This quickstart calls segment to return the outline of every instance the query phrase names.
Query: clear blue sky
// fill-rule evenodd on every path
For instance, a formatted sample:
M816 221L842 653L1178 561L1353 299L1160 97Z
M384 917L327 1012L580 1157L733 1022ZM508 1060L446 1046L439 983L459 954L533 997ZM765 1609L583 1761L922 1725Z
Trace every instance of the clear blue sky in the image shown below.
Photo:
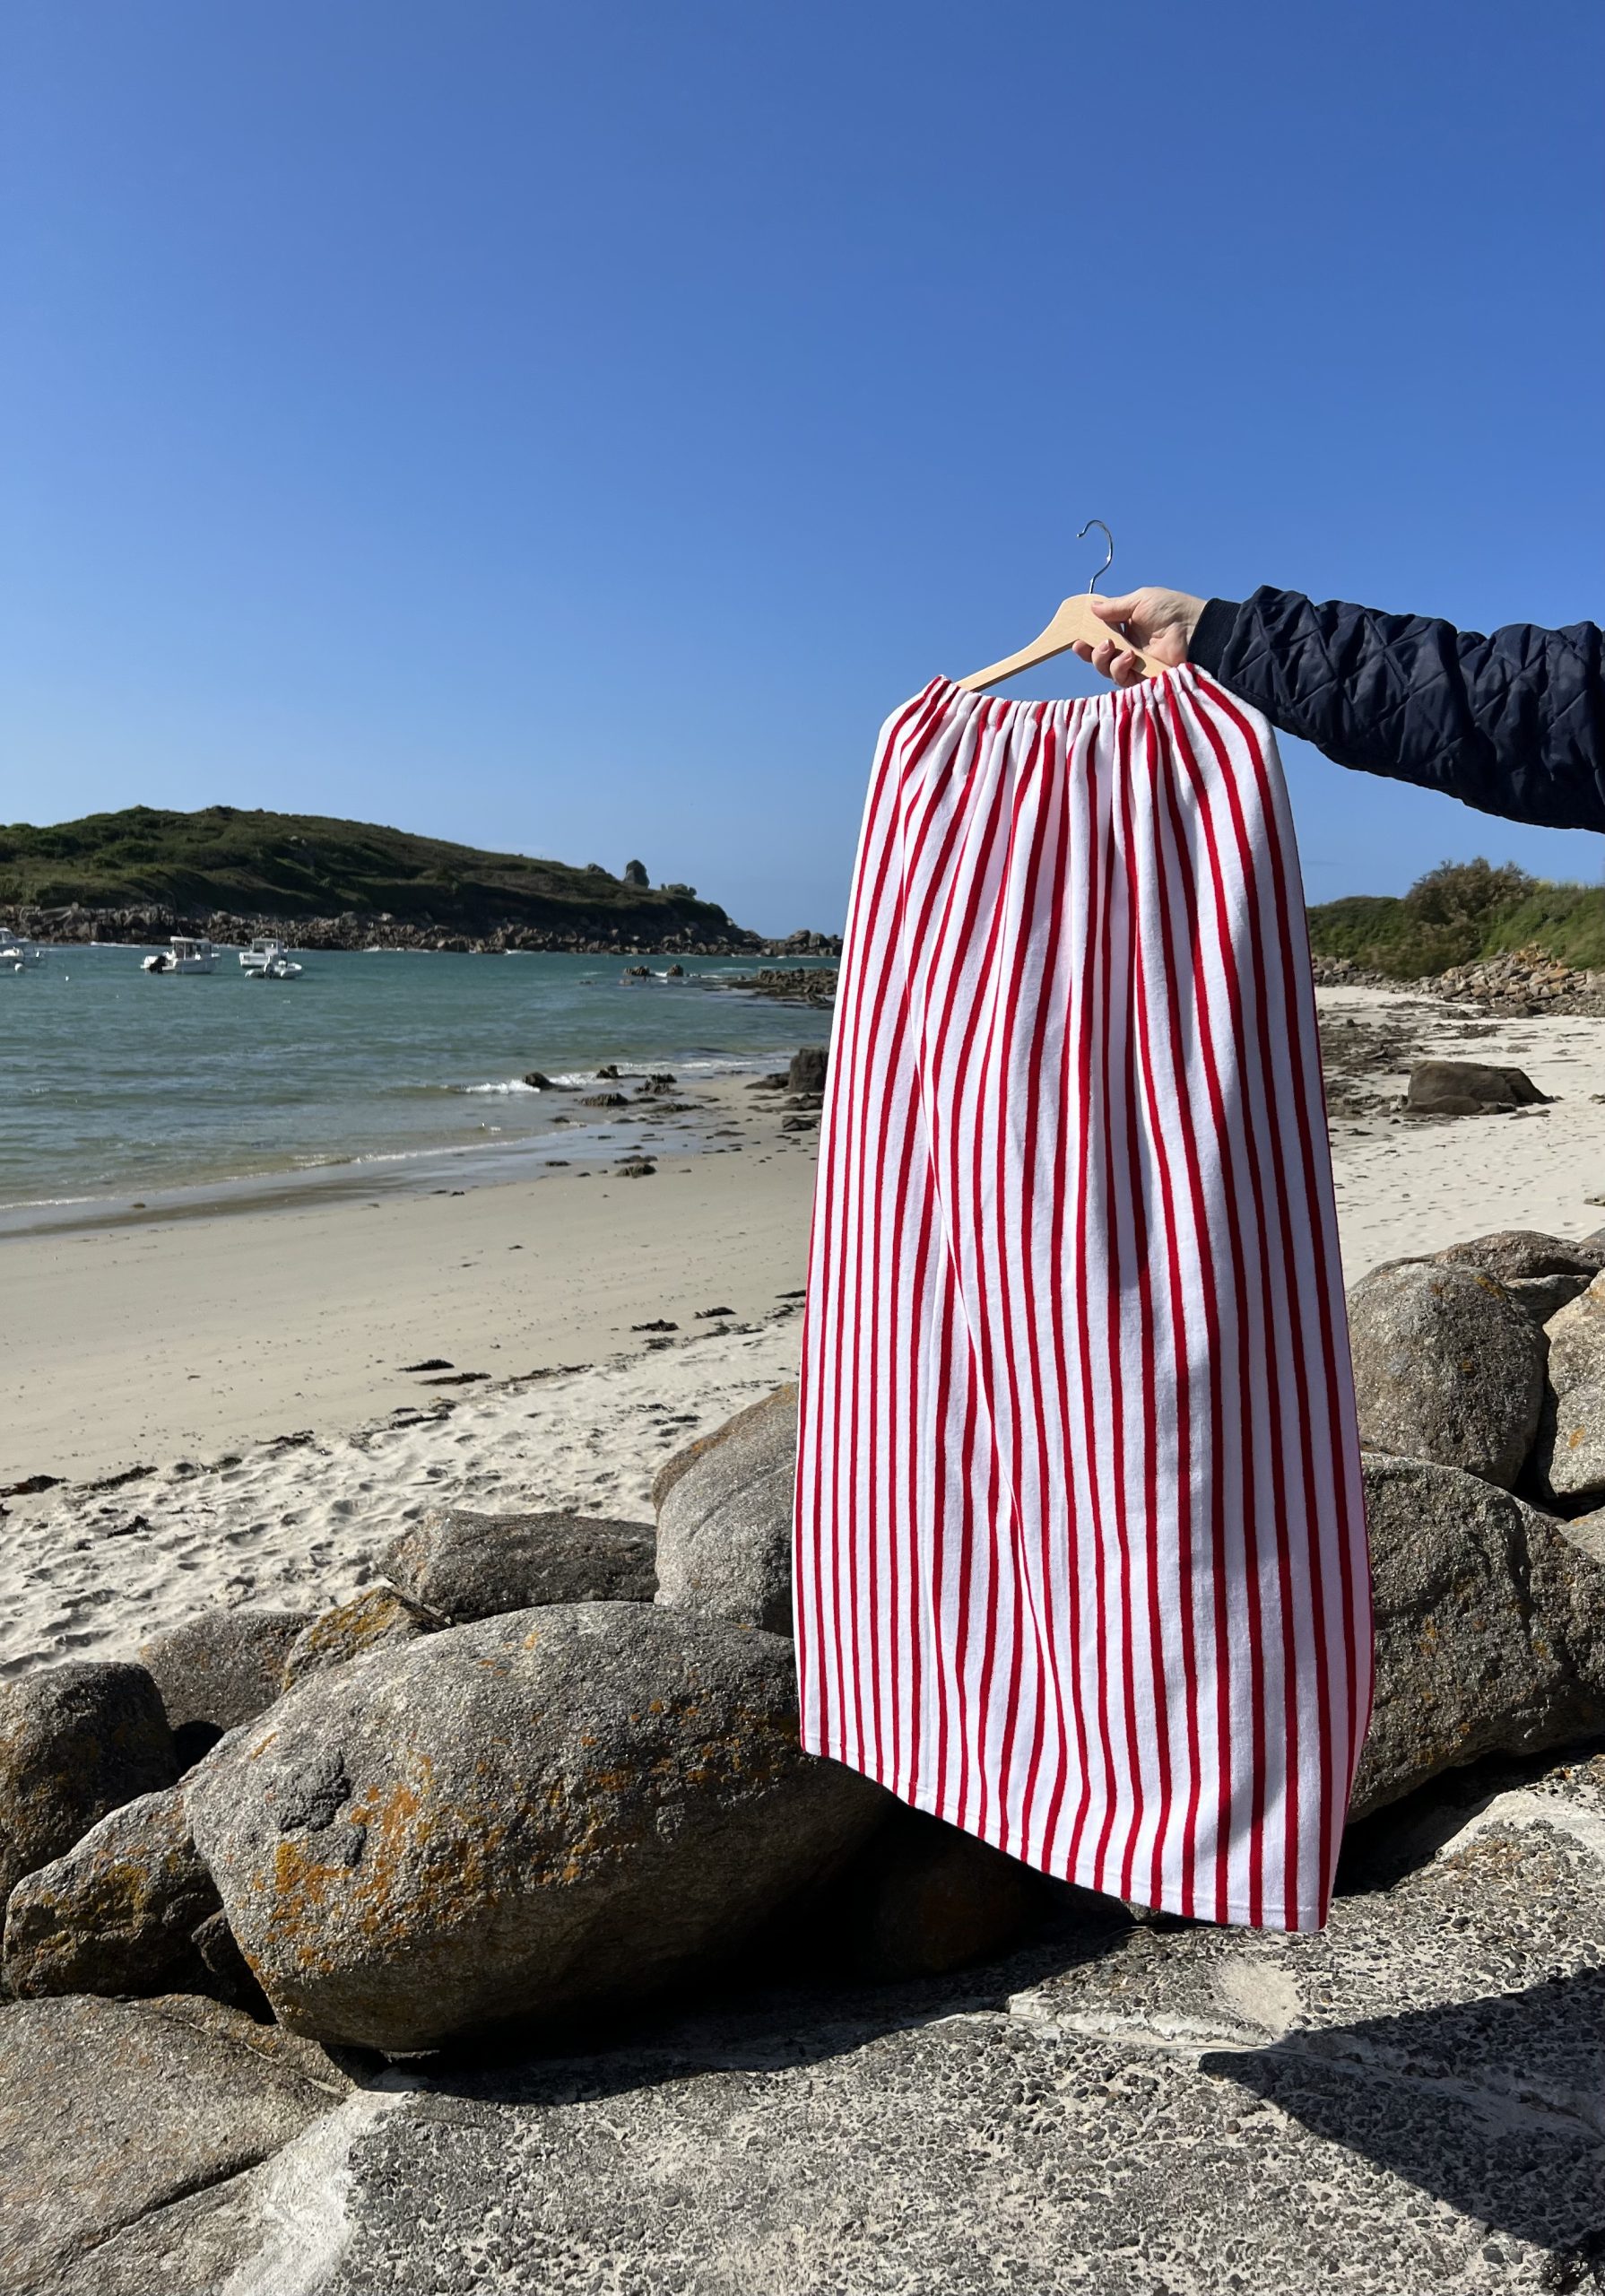
M1093 513L1115 530L1115 587L1150 579L1236 596L1262 580L1488 625L1598 618L1605 607L1604 10L1596 0L1374 0L1088 12L1009 0L10 0L4 12L4 497L0 817L48 821L136 802L317 810L693 883L764 929L839 923L872 741L884 712L938 669L958 674L1024 641L1095 563L1073 533ZM1288 747L1310 896L1397 888L1444 856L1514 857L1554 875L1600 876L1598 840L1514 828ZM1018 691L1087 690L1073 662Z

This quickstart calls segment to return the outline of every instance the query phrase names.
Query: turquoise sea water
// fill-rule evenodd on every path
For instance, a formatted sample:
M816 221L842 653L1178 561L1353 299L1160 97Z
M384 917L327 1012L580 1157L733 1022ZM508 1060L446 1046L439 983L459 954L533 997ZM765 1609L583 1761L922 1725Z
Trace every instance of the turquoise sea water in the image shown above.
M829 1014L677 981L622 982L620 960L575 956L300 952L301 979L277 983L247 978L230 950L211 976L146 977L134 947L55 947L39 971L0 977L0 1229L74 1223L141 1202L250 1201L270 1193L333 1185L409 1186L538 1169L542 1154L582 1152L586 1118L570 1095L529 1091L519 1080L531 1069L560 1081L591 1082L598 1065L672 1070L690 1086L723 1073L774 1069L798 1046L827 1039ZM688 973L733 978L751 968L733 959L687 960ZM551 1119L561 1113L571 1124L554 1136Z

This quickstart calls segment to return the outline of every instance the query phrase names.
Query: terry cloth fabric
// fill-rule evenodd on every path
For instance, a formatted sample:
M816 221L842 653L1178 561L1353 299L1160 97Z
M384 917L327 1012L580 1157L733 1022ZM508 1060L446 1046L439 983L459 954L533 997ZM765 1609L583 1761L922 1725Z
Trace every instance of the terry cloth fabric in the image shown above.
M882 728L863 828L838 986L803 1330L794 1578L803 1744L1045 1872L1187 1917L1299 1930L1323 1924L1371 1692L1370 1592L1355 1419L1306 933L1285 787L1271 729L1204 674L1192 667L1089 702L1006 702L935 680Z

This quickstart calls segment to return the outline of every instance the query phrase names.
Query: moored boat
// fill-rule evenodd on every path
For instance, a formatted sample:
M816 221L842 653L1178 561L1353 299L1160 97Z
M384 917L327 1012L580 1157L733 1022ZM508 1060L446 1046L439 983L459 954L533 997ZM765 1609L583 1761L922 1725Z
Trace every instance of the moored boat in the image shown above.
M142 970L150 974L212 974L215 968L217 952L209 938L203 936L174 936L169 949L142 959Z
M38 969L45 963L48 952L37 944L5 926L0 926L0 973L17 973Z
M276 962L290 963L289 953L285 944L276 935L263 935L254 937L248 947L240 951L239 956L239 967L248 974L268 973ZM286 977L282 974L275 974L272 977Z

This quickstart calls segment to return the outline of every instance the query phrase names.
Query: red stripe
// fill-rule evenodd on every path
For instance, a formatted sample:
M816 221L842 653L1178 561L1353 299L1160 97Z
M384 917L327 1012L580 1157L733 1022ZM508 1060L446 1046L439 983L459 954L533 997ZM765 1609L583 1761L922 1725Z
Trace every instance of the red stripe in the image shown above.
M1291 1563L1295 1519L1307 1526L1315 1506L1313 1465L1308 1450L1310 1403L1301 1347L1293 1349L1294 1392L1291 1422L1284 1410L1279 1349L1273 1339L1265 1351L1268 1410L1274 1432L1271 1447L1273 1511L1269 1544L1275 1558L1281 1641L1286 1777L1281 1866L1283 1908L1296 1905L1299 1897L1300 1726L1295 1599ZM1245 819L1234 761L1208 710L1199 706L1194 712L1216 761L1245 891L1249 980L1253 983L1259 1092L1267 1097L1266 1117L1289 1096L1281 1047L1271 1042L1266 987L1271 976L1263 938L1248 828ZM1299 1300L1295 1282L1296 1249L1279 1124L1269 1120L1257 1128L1245 1124L1255 1180L1262 1245L1271 1242L1271 1222L1266 1215L1256 1139L1261 1131L1268 1143L1275 1202L1275 1239L1280 1253L1261 1250L1265 1329L1271 1335L1298 1332ZM1295 1508L1284 1461L1289 1448L1306 1469Z
M1143 1519L1146 1530L1148 1666L1159 1800L1146 1882L1149 1904L1158 1902L1172 1801L1167 1665L1161 1611L1160 1493L1158 1481L1158 1335L1154 1319L1150 1257L1152 1244L1145 1223L1138 1245L1141 1283L1141 1428L1143 1434ZM1136 861L1128 718L1123 729L1127 736L1121 797L1132 951L1132 1013L1135 1022L1136 1058L1129 1066L1128 1138L1137 1139L1136 1072L1141 1067L1149 1124L1146 1138L1162 1197L1158 1239L1166 1253L1177 1396L1178 1450L1184 1450L1189 1381L1180 1338L1184 1324L1172 1183L1153 1083L1140 879ZM1142 1813L1140 1803L1132 1815L1123 1870L1122 1896L1134 1894L1134 1865ZM1170 1493L1177 1516L1178 1544L1184 1543L1190 1515L1190 1494L1184 1483ZM1143 739L1151 775L1153 745L1151 718L1143 714ZM1186 1565L1178 1564L1184 1586L1187 1581ZM1146 1173L1147 1159L1132 1161Z

